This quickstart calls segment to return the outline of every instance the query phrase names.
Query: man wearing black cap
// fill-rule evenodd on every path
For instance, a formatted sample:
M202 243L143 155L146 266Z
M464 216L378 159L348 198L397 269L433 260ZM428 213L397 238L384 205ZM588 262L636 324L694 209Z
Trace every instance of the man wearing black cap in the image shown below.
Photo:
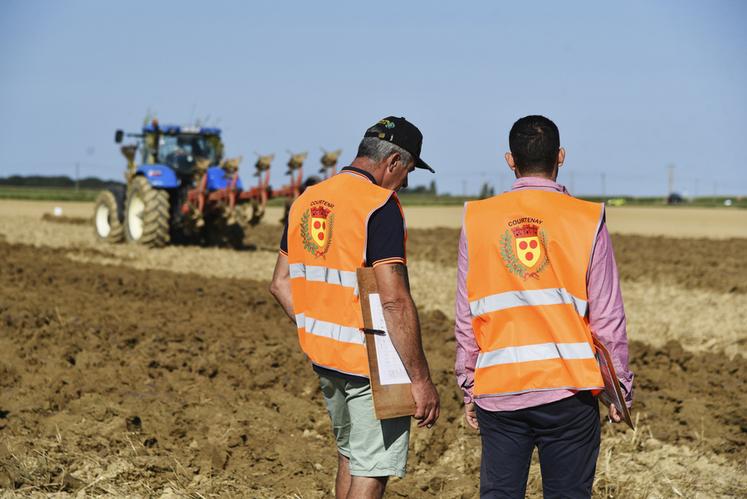
M434 170L420 158L423 134L404 118L389 117L381 120L366 131L354 161L337 175L307 189L293 204L283 236L270 290L297 327L301 346L319 377L338 448L336 497L382 497L389 476L405 476L410 423L409 417L377 420L374 412L357 290L356 268L363 266L373 267L387 328L411 380L418 427L431 427L440 415L439 397L431 379L421 340L417 311L409 290L405 250L406 231L403 214L395 191L407 185L408 174L416 168Z

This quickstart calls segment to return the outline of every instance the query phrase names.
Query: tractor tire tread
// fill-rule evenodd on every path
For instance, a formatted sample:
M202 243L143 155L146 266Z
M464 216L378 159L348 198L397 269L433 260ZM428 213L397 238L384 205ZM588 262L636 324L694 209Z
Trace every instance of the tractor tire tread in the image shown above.
M118 212L117 199L111 191L106 190L99 193L94 204L94 233L98 239L105 242L115 244L124 241L124 227L118 217ZM95 222L95 214L101 204L105 204L109 212L109 233L104 238L99 234Z
M170 204L168 191L157 189L152 187L144 177L136 177L130 185L130 193L139 193L145 206L144 210L142 234L137 243L152 248L159 248L168 244L170 240Z

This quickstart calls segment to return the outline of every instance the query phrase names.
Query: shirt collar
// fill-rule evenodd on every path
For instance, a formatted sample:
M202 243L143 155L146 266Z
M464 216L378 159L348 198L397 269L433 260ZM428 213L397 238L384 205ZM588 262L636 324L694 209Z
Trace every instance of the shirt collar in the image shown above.
M346 172L361 176L367 178L371 182L376 185L378 185L375 179L371 173L362 169L351 166L346 167L342 168L341 172Z
M568 193L567 189L562 185L552 180L545 178L528 176L530 177L522 177L517 179L512 185L511 190L534 189L540 188L543 189L552 190L563 193Z

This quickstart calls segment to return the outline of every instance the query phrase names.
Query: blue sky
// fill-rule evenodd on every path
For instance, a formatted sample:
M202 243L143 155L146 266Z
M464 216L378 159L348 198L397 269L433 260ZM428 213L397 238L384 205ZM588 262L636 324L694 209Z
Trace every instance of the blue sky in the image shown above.
M256 152L276 152L272 185L283 184L287 150L309 150L308 170L316 170L321 148L344 148L343 161L350 161L365 128L387 114L403 115L420 127L425 137L422 156L437 170L435 178L440 191L476 192L484 181L508 188L511 176L502 158L512 122L526 114L544 114L557 122L568 157L559 179L579 194L615 194L662 195L667 191L667 165L675 165L675 189L690 194L747 194L744 148L747 135L747 4L739 1L636 1L614 5L604 2L315 2L73 1L3 0L0 11L0 174L73 174L76 161L81 163L81 175L120 179L125 164L112 140L115 128L137 131L148 108L156 112L161 122L187 123L202 117L223 128L228 155L245 155L244 172L248 174ZM431 181L431 175L420 171L411 176L411 186Z

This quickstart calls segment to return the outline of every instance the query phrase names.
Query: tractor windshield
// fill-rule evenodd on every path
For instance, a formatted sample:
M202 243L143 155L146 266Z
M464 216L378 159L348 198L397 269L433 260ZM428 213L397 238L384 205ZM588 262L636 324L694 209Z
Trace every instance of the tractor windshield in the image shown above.
M216 164L221 160L220 144L220 140L218 136L207 136L195 134L180 134L178 135L161 135L159 141L157 162L171 166L180 172L187 173L191 172L198 158L204 158L209 160L211 166Z

